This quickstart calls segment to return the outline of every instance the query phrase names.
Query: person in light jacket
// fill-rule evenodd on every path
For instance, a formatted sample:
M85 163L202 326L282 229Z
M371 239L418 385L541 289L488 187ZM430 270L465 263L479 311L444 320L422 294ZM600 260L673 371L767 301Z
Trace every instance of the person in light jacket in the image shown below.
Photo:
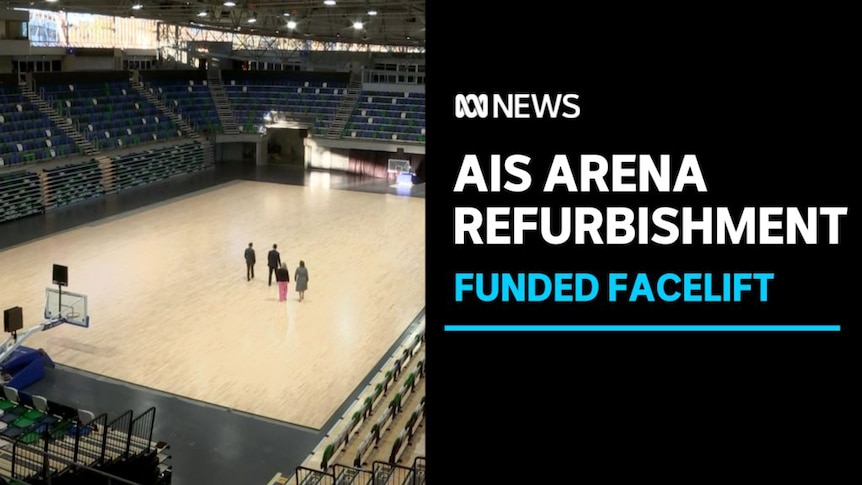
M298 293L300 303L304 298L304 293L307 289L309 278L308 271L305 265L304 261L300 261L299 266L296 270L294 279L296 284L296 290Z

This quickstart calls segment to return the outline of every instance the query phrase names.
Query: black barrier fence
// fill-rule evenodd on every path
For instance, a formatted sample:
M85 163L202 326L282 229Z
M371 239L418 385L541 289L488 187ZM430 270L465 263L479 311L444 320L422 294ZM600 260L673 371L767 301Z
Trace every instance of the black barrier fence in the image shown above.
M108 424L106 432L103 438L102 451L104 463L111 463L118 460L124 459L128 456L127 451L128 438L130 433L133 413L129 410L118 417L115 420Z
M296 470L295 479L295 485L335 485L335 476L334 474L299 466Z
M31 448L23 444L20 439L13 442L13 451L11 459L11 474L12 478L20 480L27 480L40 479L45 477L44 467L48 465L43 455L38 448ZM38 442L32 443L37 447L42 447L44 443Z
M333 485L338 484L357 483L365 485L422 485L426 484L425 473L425 457L416 457L411 467L379 461L375 461L370 469L346 466L337 464L332 467L332 472L326 472L300 466L296 470L292 484L297 485Z
M42 443L36 442L29 444L16 442L14 446L15 450L13 458L18 457L26 457L29 461L43 463L42 467L47 466L54 473L48 474L44 468L38 470L34 469L26 476L16 476L13 470L13 477L17 483L24 485L31 483L51 483L51 478L62 469L64 476L69 477L64 483L77 483L74 479L76 475L92 477L85 483L97 483L91 478L98 478L103 483L114 485L142 485L140 484L95 468L71 461L66 458L38 448ZM19 464L19 472L21 469Z
M156 408L151 408L134 419L131 409L109 423L107 414L102 414L86 422L88 414L80 414L73 418L56 415L45 415L34 425L16 437L12 444L11 454L7 453L0 457L0 461L7 460L10 477L23 483L49 483L58 476L72 473L89 474L92 470L105 477L117 477L115 483L135 483L114 475L121 472L122 467L130 464L129 459L157 452L152 440Z
M108 430L107 426L108 418L107 414L102 414L92 419L89 423L77 424L74 431L76 456L73 461L90 466L95 466L99 465L103 462L104 458L101 445Z
M352 483L363 484L371 484L373 475L370 470L336 464L333 467L333 472L337 483L354 484Z
M136 456L148 453L153 450L152 439L156 409L152 407L132 421L126 450L128 456Z
M408 467L379 461L374 461L372 469L374 485L390 484L405 485L414 485L411 479L413 475L413 469Z
M107 414L102 414L85 423L82 419L47 421L18 436L13 445L11 460L11 477L20 480L44 480L64 470L66 463L78 463L84 466L92 466L101 463L100 445L107 430ZM49 460L48 455L55 457Z

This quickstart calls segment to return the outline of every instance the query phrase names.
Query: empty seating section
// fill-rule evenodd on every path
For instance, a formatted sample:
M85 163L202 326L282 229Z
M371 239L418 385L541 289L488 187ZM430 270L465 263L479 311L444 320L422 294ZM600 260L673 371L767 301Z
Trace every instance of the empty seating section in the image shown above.
M44 170L45 183L47 188L45 206L49 208L68 204L105 194L105 189L102 182L103 176L99 164L94 160L82 162Z
M199 132L217 133L221 131L221 123L206 80L203 76L194 76L190 74L178 77L174 76L168 77L155 75L151 78L142 74L142 82L145 88L158 98L167 106Z
M425 93L419 93L363 91L347 125L344 136L365 139L392 140L425 143Z
M166 443L152 441L155 413L154 407L137 416L128 411L109 422L106 414L96 416L91 412L52 402L42 396L21 394L15 389L3 386L4 397L0 399L0 478L7 481L16 480L32 483L105 483L105 479L95 482L93 472L74 468L69 464L76 463L138 483L167 484L172 480Z
M70 155L78 152L78 148L72 139L68 137L22 95L16 86L0 85L0 166L43 160Z
M255 78L237 77L228 79L234 73L225 73L224 85L237 121L243 131L253 132L264 123L264 115L270 111L286 112L298 116L306 116L315 117L311 133L321 133L331 124L333 117L347 90L348 80L318 78L298 79L283 77Z
M189 142L179 145L170 145L104 158L99 161L92 159L71 159L67 164L30 171L0 172L0 222L9 221L87 199L167 179L173 176L200 171L208 167L205 162L205 146L197 142Z
M111 162L115 179L115 186L118 191L166 179L175 175L195 172L204 169L204 150L202 145L198 143L189 143L182 145L149 150L144 152L112 157Z
M154 106L132 88L128 80L114 80L101 81L79 81L67 83L48 82L37 85L37 92L62 116L71 118L73 124L84 137L99 149L105 150L133 145L143 142L172 139L182 136L181 131Z
M44 212L44 208L39 177L36 173L25 171L0 174L0 222L6 221Z

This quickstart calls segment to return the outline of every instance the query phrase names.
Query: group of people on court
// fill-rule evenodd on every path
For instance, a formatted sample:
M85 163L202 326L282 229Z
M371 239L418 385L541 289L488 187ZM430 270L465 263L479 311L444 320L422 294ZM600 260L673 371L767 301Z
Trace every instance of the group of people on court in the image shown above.
M277 244L273 244L271 249L267 255L267 263L269 271L268 276L268 285L272 287L272 279L274 274L279 291L279 301L286 301L287 297L288 285L290 281L290 273L287 267L287 264L281 261L280 254L277 249ZM295 272L294 278L300 302L304 300L304 293L307 289L309 278L308 272L304 261L300 261L299 266ZM253 243L250 242L244 252L247 270L247 282L254 278L254 266L256 262L256 255L253 247Z

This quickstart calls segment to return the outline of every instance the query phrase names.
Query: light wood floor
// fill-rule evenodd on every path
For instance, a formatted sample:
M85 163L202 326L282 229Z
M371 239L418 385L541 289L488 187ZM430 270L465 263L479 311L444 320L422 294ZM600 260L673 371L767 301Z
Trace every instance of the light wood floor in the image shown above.
M0 252L0 306L23 306L26 328L41 321L46 286L50 286L53 263L69 266L69 291L87 294L92 327L86 329L64 325L33 336L24 345L44 348L57 363L222 406L314 428L321 428L424 306L425 276L425 199L335 190L313 185L305 187L242 181L225 185L88 225ZM277 286L267 287L266 253L275 242L292 272L303 258L311 276L304 302L299 303L291 281L287 304L277 302ZM257 252L256 279L246 282L243 250L253 241Z

